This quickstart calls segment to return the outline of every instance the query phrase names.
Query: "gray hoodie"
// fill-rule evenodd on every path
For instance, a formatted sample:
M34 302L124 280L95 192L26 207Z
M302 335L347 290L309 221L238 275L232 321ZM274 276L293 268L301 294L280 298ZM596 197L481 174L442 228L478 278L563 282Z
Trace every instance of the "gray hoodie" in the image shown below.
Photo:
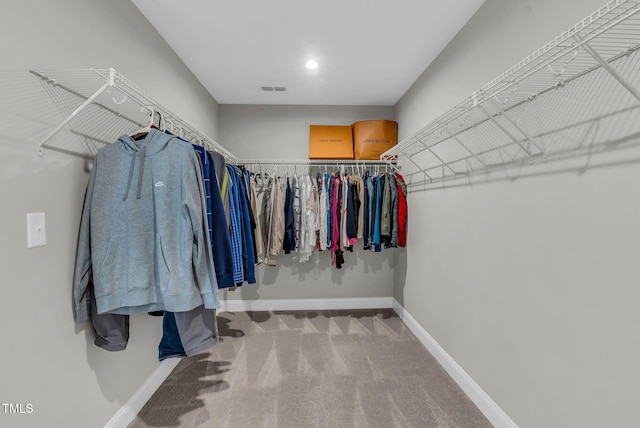
M74 298L76 322L87 320L87 285L92 277L98 313L132 314L158 310L177 312L188 311L203 304L208 309L218 308L217 285L209 238L202 178L198 159L191 145L171 135L152 129L145 138L137 141L126 135L98 151L87 189L81 222L74 278Z

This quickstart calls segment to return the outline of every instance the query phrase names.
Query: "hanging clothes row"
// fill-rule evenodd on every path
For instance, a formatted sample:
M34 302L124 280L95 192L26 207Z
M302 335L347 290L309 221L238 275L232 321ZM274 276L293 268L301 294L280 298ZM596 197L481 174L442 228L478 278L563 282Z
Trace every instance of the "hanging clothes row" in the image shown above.
M227 165L223 155L206 151L203 147L194 144L193 147L199 156L206 195L206 202L208 225L213 257L216 273L218 288L228 288L244 282L255 283L255 263L256 255L254 247L255 222L254 211L251 206L251 188L249 182L249 174L233 165Z
M263 197L260 218L268 265L277 265L276 258L282 250L285 254L296 253L300 262L308 262L314 251L332 251L332 263L338 268L342 267L345 251L352 251L358 242L362 242L363 249L379 252L384 248L406 247L407 222L407 190L402 176L398 173L375 174L367 171L363 174L323 173L283 176L268 176L262 173L252 174L253 182L261 181Z

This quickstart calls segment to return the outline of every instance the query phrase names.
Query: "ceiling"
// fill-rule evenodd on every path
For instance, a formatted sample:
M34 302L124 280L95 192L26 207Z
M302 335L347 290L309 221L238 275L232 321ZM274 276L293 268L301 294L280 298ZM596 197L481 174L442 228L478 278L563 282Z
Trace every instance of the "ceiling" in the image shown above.
M210 93L221 104L355 105L394 105L409 88L482 4L484 0L341 0L310 1L306 0L131 0L138 8ZM308 69L305 65L310 58L320 65L314 70ZM286 91L262 91L263 87L285 87Z

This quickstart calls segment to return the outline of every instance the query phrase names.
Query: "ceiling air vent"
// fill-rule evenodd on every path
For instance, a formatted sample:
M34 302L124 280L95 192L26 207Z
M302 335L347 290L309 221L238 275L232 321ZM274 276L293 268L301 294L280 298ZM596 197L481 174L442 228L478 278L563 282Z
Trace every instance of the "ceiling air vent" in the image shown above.
M282 92L286 91L286 87L280 86L263 86L262 85L261 90L267 92L271 92L275 91L278 92Z

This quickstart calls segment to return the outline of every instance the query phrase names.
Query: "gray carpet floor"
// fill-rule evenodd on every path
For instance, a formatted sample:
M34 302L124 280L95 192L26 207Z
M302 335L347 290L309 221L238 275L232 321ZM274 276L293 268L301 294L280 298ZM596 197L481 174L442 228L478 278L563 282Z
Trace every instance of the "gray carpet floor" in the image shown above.
M347 428L436 427L459 428L468 427L479 428L492 426L433 357L413 335L391 309L383 310L242 312L238 313L223 312L218 314L218 322L222 341L207 353L183 359L144 407L129 428L159 427L288 428Z

